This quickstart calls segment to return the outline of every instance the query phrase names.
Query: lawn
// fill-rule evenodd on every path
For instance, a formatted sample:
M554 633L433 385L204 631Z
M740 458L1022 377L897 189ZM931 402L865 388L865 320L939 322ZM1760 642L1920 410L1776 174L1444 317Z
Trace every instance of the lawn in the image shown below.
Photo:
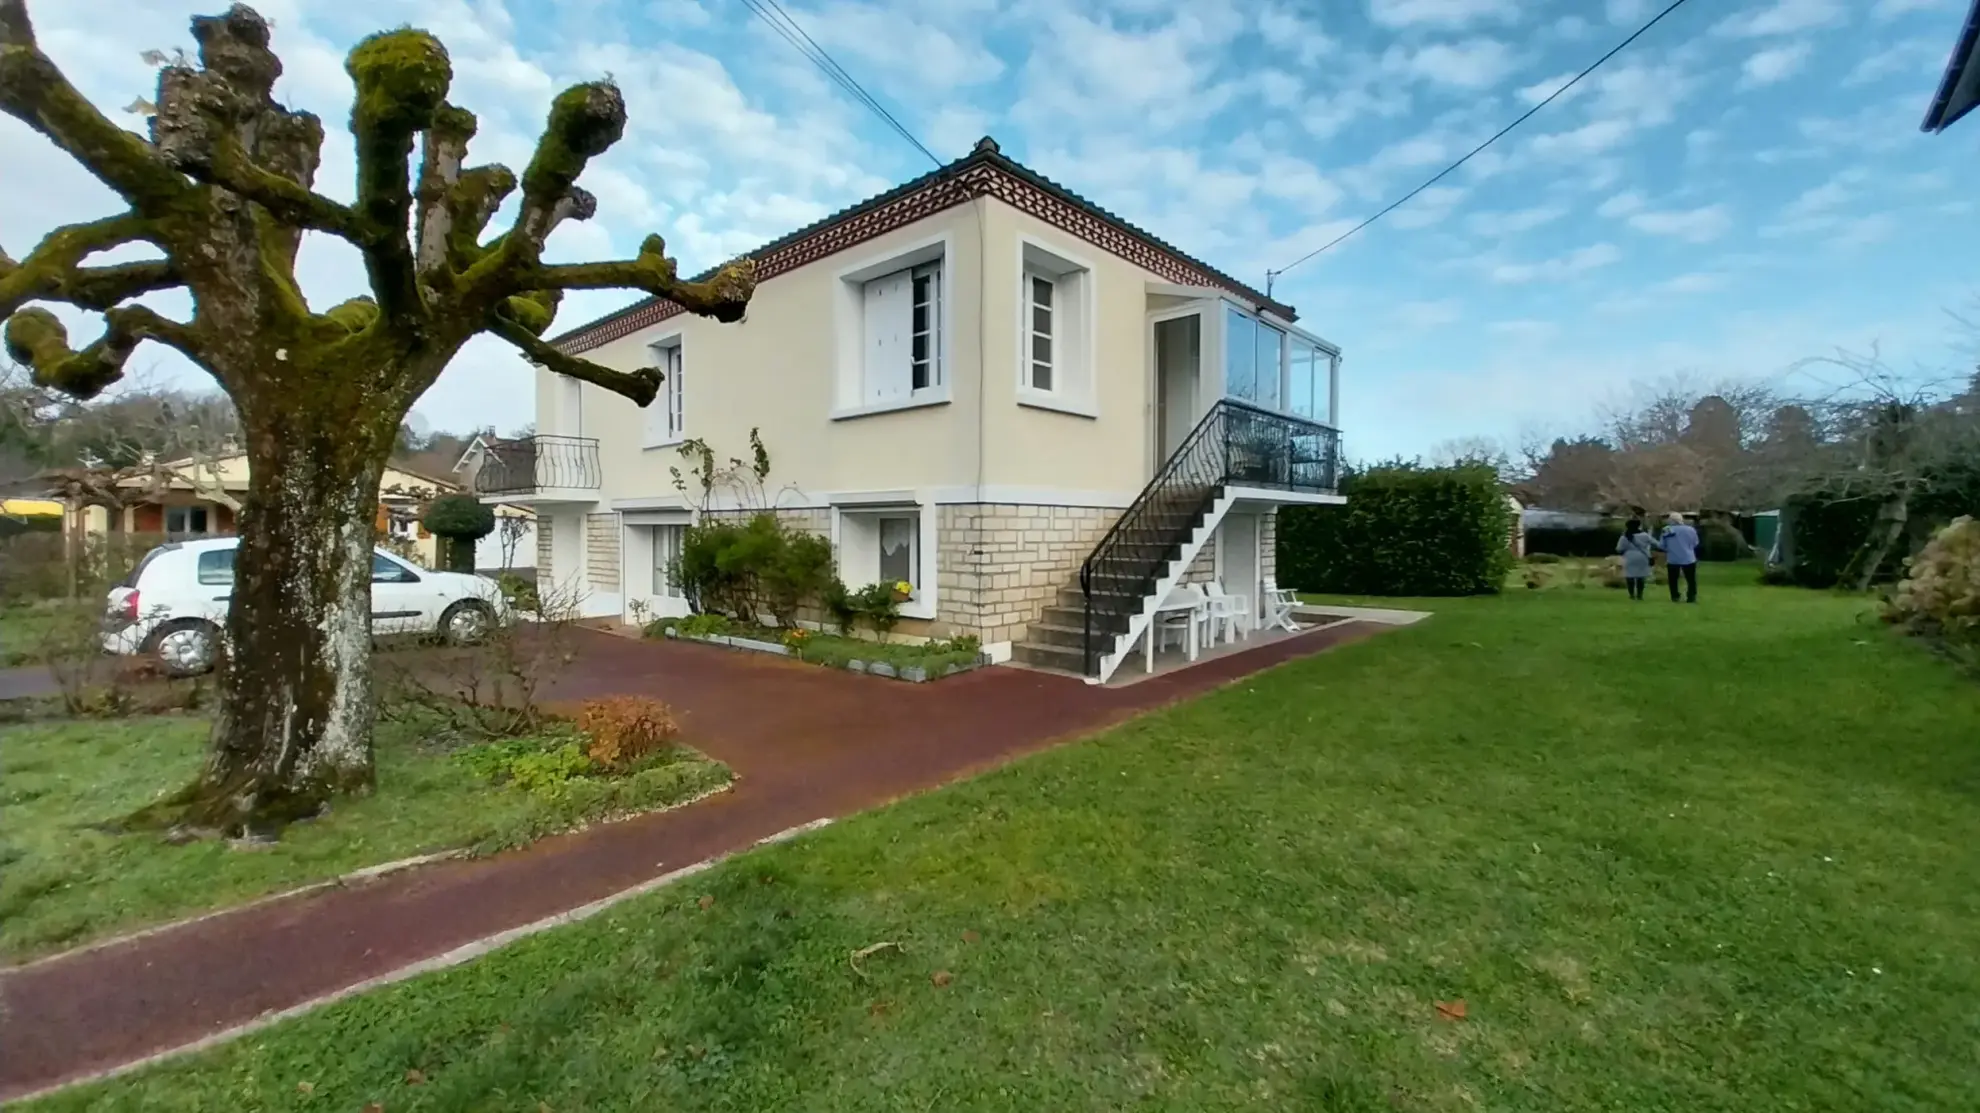
M38 663L44 660L58 629L64 626L87 633L93 633L100 608L98 604L72 604L65 601L49 601L28 605L0 606L0 667L14 667ZM60 644L72 643L76 636L64 630Z
M380 791L367 798L339 801L326 817L290 827L278 844L241 850L215 841L172 846L153 834L108 834L94 826L127 815L159 794L188 782L198 771L209 724L202 719L181 716L115 721L70 721L0 728L0 955L15 961L157 922L235 904L365 867L427 853L464 848L486 850L512 846L602 815L667 806L726 783L726 768L679 747L622 778L591 778L542 793L493 783L475 770L474 759L491 751L446 753L425 744L431 733L401 722L383 725L376 736Z
M1848 599L1710 580L1696 608L1591 588L1436 602L1434 619L1271 671L1093 738L731 861L690 881L472 963L344 1002L222 1048L43 1102L42 1109L737 1110L1753 1110L1947 1110L1980 1108L1973 1001L1980 998L1980 686L1872 624Z

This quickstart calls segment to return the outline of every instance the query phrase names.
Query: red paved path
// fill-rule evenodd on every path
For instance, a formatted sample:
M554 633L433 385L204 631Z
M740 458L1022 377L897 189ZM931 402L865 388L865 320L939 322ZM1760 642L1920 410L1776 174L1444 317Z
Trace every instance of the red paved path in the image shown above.
M986 669L926 685L909 685L755 655L594 635L556 694L559 699L614 693L653 694L675 705L687 737L741 774L736 790L686 808L545 840L521 852L424 868L355 888L335 889L239 911L118 945L13 971L0 978L0 1100L187 1043L274 1010L296 1005L503 930L536 921L816 818L850 814L1269 667L1381 629L1351 621L1118 688L1098 688L1066 677L1007 668Z

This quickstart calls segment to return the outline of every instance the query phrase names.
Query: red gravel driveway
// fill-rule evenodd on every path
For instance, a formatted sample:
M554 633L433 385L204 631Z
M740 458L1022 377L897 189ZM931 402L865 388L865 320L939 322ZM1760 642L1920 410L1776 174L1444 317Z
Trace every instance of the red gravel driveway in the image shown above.
M918 686L750 654L586 633L576 662L552 695L565 701L609 694L646 694L673 704L688 738L741 775L735 790L688 807L546 840L520 852L423 868L357 887L333 889L229 913L122 943L6 972L0 988L0 1101L166 1050L381 975L484 937L578 907L644 881L814 819L850 814L1206 690L1269 666L1377 632L1382 628L1350 621L1119 688L1092 687L1070 677L997 667Z

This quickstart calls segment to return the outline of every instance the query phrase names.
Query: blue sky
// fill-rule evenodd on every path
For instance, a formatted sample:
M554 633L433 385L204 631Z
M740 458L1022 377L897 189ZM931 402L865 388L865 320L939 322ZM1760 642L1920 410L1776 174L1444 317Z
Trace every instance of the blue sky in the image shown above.
M1430 193L1278 282L1309 327L1344 347L1343 418L1355 455L1423 452L1445 438L1481 434L1504 440L1577 428L1635 384L1670 376L1781 378L1798 359L1876 343L1894 364L1947 370L1970 366L1975 344L1946 314L1975 303L1980 216L1966 188L1980 150L1980 119L1931 137L1916 130L1964 14L1964 0L1693 0L1603 70ZM1606 50L1654 10L1645 0L1319 0L1224 6L1168 0L1073 4L1036 0L837 0L784 6L943 159L991 133L1010 155L1253 284L1422 181ZM647 231L660 231L689 270L734 254L928 169L926 159L844 95L735 0L268 0L287 70L277 94L333 123L320 188L345 195L351 177L342 53L364 32L411 22L439 33L456 59L455 98L483 119L474 156L521 165L552 93L569 82L610 74L624 86L633 120L628 136L585 180L602 201L599 219L560 230L552 249L564 258L630 254ZM154 79L138 53L188 43L186 17L222 3L31 2L45 48L106 108L148 94ZM0 241L17 255L55 223L109 213L111 197L18 125L0 120ZM419 408L436 427L514 426L532 417L529 371L496 340L466 350ZM321 306L362 290L356 258L332 243L310 243L301 267L312 300ZM625 299L603 294L569 302L560 324L574 324ZM151 350L153 380L197 382L197 373Z

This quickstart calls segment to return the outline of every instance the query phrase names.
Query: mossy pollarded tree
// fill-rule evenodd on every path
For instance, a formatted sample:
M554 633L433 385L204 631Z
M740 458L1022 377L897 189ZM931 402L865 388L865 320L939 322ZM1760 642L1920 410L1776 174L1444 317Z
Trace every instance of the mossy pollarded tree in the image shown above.
M493 332L546 368L649 405L661 378L655 368L625 373L565 354L542 339L566 289L640 289L726 323L740 319L755 283L749 260L735 262L704 284L681 281L658 236L648 237L635 260L562 265L541 261L545 239L563 221L591 217L596 201L575 183L589 161L620 140L627 119L621 93L608 81L579 85L556 96L532 158L520 177L500 165L465 166L475 116L447 101L452 69L443 44L421 30L386 31L359 42L346 61L357 92L349 123L356 145L356 202L345 205L312 189L325 130L316 116L282 107L271 95L281 69L266 21L245 5L191 22L198 59L162 68L148 139L114 124L75 89L37 44L24 0L0 0L0 109L28 124L118 194L126 211L54 231L19 262L0 253L0 310L8 351L43 384L84 399L116 382L133 350L147 340L176 349L213 376L238 407L251 468L227 634L232 653L204 771L166 810L186 826L230 832L268 829L318 810L332 794L373 784L368 570L380 476L404 416L470 336ZM294 261L305 231L337 236L361 252L372 295L314 312L295 281ZM32 302L64 303L103 314L103 335L77 350L56 316ZM192 319L174 321L133 299L179 288L191 292ZM157 258L87 266L92 253L147 243ZM520 187L517 217L504 233L483 235L495 212Z
M496 529L497 523L493 509L470 494L442 495L430 504L421 518L422 525L445 542L441 563L448 570L470 572L474 570L475 543Z

